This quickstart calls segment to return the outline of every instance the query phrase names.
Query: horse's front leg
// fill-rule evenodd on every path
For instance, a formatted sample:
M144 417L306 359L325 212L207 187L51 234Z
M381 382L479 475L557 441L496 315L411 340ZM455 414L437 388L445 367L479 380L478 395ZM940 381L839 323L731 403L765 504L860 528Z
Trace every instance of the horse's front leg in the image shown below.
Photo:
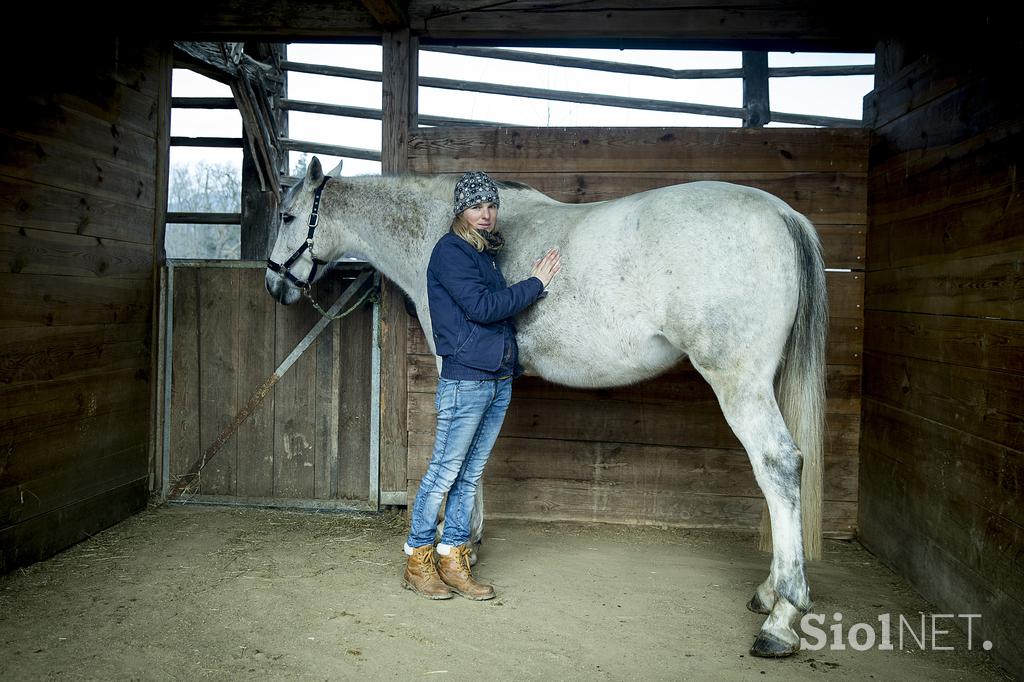
M794 626L800 617L811 605L805 573L801 528L800 501L800 485L802 457L791 436L776 405L773 394L769 390L735 396L721 401L726 418L748 453L756 479L766 498L772 524L773 555L769 576L757 589L748 606L751 610L768 615L750 651L753 656L778 657L793 655L798 649L800 640Z
M484 488L482 483L477 489L473 508L470 521L470 564L475 565L477 558L477 550L482 541L484 521L484 513L483 509L484 503Z

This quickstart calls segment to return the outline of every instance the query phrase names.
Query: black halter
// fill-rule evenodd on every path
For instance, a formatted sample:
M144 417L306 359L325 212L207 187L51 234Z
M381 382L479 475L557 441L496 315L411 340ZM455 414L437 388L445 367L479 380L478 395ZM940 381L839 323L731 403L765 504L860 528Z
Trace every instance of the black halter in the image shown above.
M313 253L313 236L318 223L319 215L319 209L322 193L331 176L325 176L322 182L315 191L313 203L308 223L308 230L306 239L283 264L279 264L270 259L267 260L268 268L282 275L302 290L309 290L315 278L319 266L328 264L328 261L318 259ZM306 250L309 250L312 264L307 280L303 281L297 277L289 270L294 263Z

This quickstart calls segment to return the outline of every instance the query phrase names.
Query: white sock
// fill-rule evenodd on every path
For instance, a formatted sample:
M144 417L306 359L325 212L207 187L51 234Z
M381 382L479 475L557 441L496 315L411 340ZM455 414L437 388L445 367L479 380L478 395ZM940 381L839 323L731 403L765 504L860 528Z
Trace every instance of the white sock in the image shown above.
M444 556L448 556L450 553L453 546L445 543L437 544L437 554Z
M403 549L405 554L411 556L413 553L413 548L406 542Z

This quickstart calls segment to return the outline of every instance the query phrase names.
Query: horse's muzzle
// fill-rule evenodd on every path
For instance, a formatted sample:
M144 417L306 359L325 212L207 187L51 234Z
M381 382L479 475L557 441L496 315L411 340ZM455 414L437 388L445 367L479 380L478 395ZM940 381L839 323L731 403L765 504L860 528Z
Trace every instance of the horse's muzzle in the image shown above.
M302 296L301 290L287 281L284 277L268 268L265 277L265 282L267 290L272 297L280 303L286 305L290 305L298 301Z

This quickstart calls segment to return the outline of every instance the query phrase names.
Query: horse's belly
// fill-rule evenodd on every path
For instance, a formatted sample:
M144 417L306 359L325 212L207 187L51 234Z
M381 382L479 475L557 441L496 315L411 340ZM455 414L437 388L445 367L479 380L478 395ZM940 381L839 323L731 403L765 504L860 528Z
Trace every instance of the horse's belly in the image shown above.
M640 338L625 338L609 340L593 330L588 334L566 334L559 338L542 337L521 330L517 338L520 350L520 362L527 371L554 383L581 388L599 388L632 384L657 375L677 363L685 355L674 347L661 335L650 334Z

